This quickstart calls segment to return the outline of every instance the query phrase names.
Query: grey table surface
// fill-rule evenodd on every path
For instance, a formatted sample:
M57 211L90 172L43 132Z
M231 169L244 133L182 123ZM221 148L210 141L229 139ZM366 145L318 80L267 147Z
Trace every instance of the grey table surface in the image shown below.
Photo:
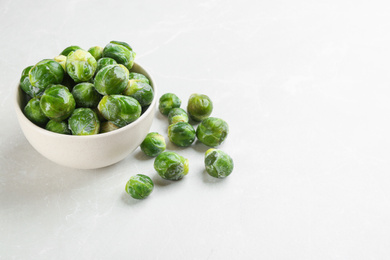
M355 259L388 259L390 252L390 167L389 163L390 69L389 5L384 2L368 1L257 1L216 0L208 1L42 1L0 0L0 192L0 259ZM168 143L168 148L190 159L190 172L183 180L176 182L162 181L153 169L153 160L146 157L139 149L117 164L99 170L77 170L56 165L36 152L24 137L18 124L13 106L15 90L22 70L44 58L52 58L70 44L88 48L95 45L103 46L112 40L127 41L137 53L136 61L147 68L155 79L159 93L174 92L182 99L184 108L191 93L206 93L214 102L213 116L224 118L230 124L230 134L220 149L229 153L235 161L235 171L225 180L214 180L204 172L203 155L207 147L197 142L185 150ZM155 190L147 200L135 201L124 192L125 181L137 173L147 174L155 181ZM167 119L157 112L151 130L166 134Z

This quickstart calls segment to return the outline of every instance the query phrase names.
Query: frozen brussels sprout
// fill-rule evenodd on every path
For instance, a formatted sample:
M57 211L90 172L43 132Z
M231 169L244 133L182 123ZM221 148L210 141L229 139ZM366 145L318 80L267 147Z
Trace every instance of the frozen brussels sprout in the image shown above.
M88 51L95 59L97 62L101 57L102 59L103 49L103 48L99 46L95 46L88 49Z
M98 109L105 119L112 122L119 127L122 127L138 119L141 114L141 107L138 101L132 97L120 95L107 95L102 98L98 105Z
M161 152L156 158L154 162L154 167L158 174L163 178L169 180L181 180L184 176L188 174L189 166L189 161L183 157L174 152Z
M142 82L138 80L128 80L128 84L126 88L123 93L125 95L130 96L136 99L140 104L143 107L151 104L153 100L154 94L153 88L147 83Z
M109 121L104 121L106 122L102 122L100 126L100 133L105 133L113 131L118 129L120 128L113 123Z
M232 173L234 166L232 158L229 155L222 151L217 149L212 148L208 150L207 150L205 154L205 159L204 161L206 170L209 175L216 178L224 178L228 176Z
M140 146L141 150L147 155L151 157L155 157L166 149L166 145L164 137L156 132L152 132L147 134L147 135L143 141Z
M110 43L106 45L103 51L103 57L109 57L114 59L118 63L123 65L129 70L131 69L134 63L134 59L136 55L134 51L132 49L127 43L123 42L115 41L111 41Z
M174 124L173 124L168 127L168 136L170 141L175 144L182 147L186 147L191 145L194 141L196 135L194 127L188 123L184 122L179 122Z
M169 125L174 124L180 122L184 122L188 123L189 119L187 113L184 109L180 108L175 108L171 109L168 115Z
M145 83L150 84L149 79L144 75L139 73L131 72L129 74L129 79L132 80L138 80Z
M60 63L60 64L65 72L66 72L66 63L67 57L63 55L58 55L60 56L57 56L53 59L57 62Z
M228 134L229 130L228 125L224 120L217 118L213 117L209 117L202 121L198 126L196 130L196 135L199 140L204 144L211 147L214 147L219 145L224 141Z
M89 135L98 134L100 129L100 123L97 116L93 110L89 108L76 108L68 120L69 128L71 131L73 135Z
M33 67L34 66L29 66L23 70L22 73L20 80L20 88L27 94L31 97L35 97L39 94L40 90L41 89L32 86L29 79L29 72Z
M187 107L187 111L191 119L197 122L199 122L210 116L212 112L213 108L213 104L211 100L207 95L199 94L192 94L189 99Z
M26 105L24 109L24 113L29 120L35 124L42 127L49 121L49 118L45 115L40 107L40 102L38 98L32 98Z
M102 58L97 61L97 66L96 73L102 69L103 68L110 65L116 65L117 63L114 59L110 58Z
M46 125L46 130L48 130L52 132L63 134L71 134L71 132L68 127L68 125L66 121L62 121L58 122L53 120L50 120Z
M72 94L76 102L77 107L91 108L96 108L99 102L102 97L96 90L93 84L86 82L82 82L84 83L80 83L73 87Z
M34 89L35 96L40 96L45 90L49 85L61 83L64 77L65 72L61 65L57 62L51 59L44 59L36 64L29 72L29 78L30 82Z
M74 46L70 46L64 49L60 54L61 55L67 56L70 52L73 52L77 50L82 49L81 47L73 45Z
M143 199L149 196L153 190L154 186L154 184L150 177L141 174L137 174L137 175L131 177L129 181L127 182L125 187L125 191L129 194L135 199Z
M76 103L74 99L72 94L69 92L68 88L62 85L52 85L46 89L42 96L40 100L40 106L43 112L47 117L56 121L61 121L69 117L75 109Z
M168 115L171 109L180 107L181 103L181 101L175 94L171 93L167 93L163 95L162 95L159 100L159 110L162 114L167 115Z
M97 63L94 57L88 52L81 49L75 51L68 54L66 62L66 70L69 75L76 83L81 82L89 81L94 75L97 67Z
M127 68L122 65L110 65L103 68L96 74L94 84L96 89L100 94L105 95L121 94L127 86L128 82L128 78L129 72Z

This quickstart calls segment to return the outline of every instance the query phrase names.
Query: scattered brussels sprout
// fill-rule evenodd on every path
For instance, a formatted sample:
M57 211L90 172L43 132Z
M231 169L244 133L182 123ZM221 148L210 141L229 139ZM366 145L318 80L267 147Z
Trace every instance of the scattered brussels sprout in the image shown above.
M191 145L194 141L196 135L194 127L188 123L184 122L179 122L174 124L173 124L168 127L168 136L170 141L175 144L182 147L186 147Z
M125 189L125 191L129 194L135 199L143 199L149 196L153 190L154 186L154 184L150 177L141 174L137 174L137 175L131 177L129 181L127 183Z
M49 121L49 118L45 115L40 107L40 102L38 98L32 98L27 104L24 109L24 113L29 120L35 124L42 127Z
M101 57L102 59L103 49L103 48L99 46L95 46L88 49L89 54L90 52L91 54L95 59L97 62Z
M189 161L183 157L174 152L161 152L156 158L154 162L154 167L158 174L163 178L169 180L181 180L184 176L188 174L189 166Z
M31 85L29 78L29 72L33 67L34 66L29 66L23 70L22 73L20 80L20 88L27 94L31 97L35 97L39 94L40 90L39 88L36 88Z
M171 109L180 107L181 103L181 101L175 94L171 93L166 93L160 97L159 104L159 110L162 114L167 115L168 115Z
M232 173L234 166L232 158L229 155L222 151L217 149L212 148L208 150L207 150L205 154L205 162L204 160L206 170L209 175L216 178L224 178L228 176Z
M67 57L63 55L58 55L60 56L57 56L53 59L61 65L65 73L66 71L66 63Z
M113 131L118 129L120 128L113 123L109 121L104 121L106 122L102 122L100 126L100 133L105 133Z
M210 116L212 112L213 108L213 104L211 100L207 95L199 94L192 94L189 99L187 109L187 111L191 119L197 122L199 122Z
M71 134L71 132L68 127L68 125L66 121L62 121L58 122L53 120L50 120L46 125L46 130L48 130L56 133L65 134Z
M86 82L82 82L84 83L80 83L73 87L72 94L75 100L78 107L93 108L97 107L97 106L99 102L102 97L96 90L93 84Z
M132 80L138 80L145 83L150 84L149 79L144 75L139 73L131 72L129 74L129 79Z
M66 48L59 54L62 55L66 56L71 52L73 52L77 50L82 49L81 47L77 46L70 46Z
M132 97L120 95L107 95L102 98L98 105L99 110L105 119L112 122L119 127L122 127L138 119L141 114L141 107L138 101Z
M166 145L164 137L156 132L152 132L147 134L147 135L143 141L140 146L141 150L147 155L151 157L155 157L166 149Z
M35 87L34 90L35 96L40 96L50 84L57 84L61 83L64 77L64 71L61 65L57 62L53 60L49 59L44 59L36 64L29 72L29 79L32 86Z
M73 135L89 135L98 134L100 129L100 123L97 116L93 110L89 108L76 108L71 115L68 120L69 128L71 131Z
M196 135L199 140L204 144L211 147L214 147L219 145L224 141L228 134L229 130L228 125L224 120L217 118L213 117L209 117L202 121L198 126L196 130Z
M134 59L136 55L128 44L124 42L115 41L111 41L110 43L106 45L103 51L103 57L109 57L114 59L118 63L123 65L129 70L131 69L134 63Z
M116 65L117 63L114 59L110 58L102 58L97 61L97 68L95 73L96 73L102 69L103 68L110 65Z
M139 102L141 106L146 106L151 104L153 100L154 94L153 88L148 84L140 81L138 80L128 80L128 84L126 88L123 93L125 95L130 96L134 98Z
M43 112L47 117L56 121L61 121L67 118L71 115L75 108L76 103L74 99L72 94L69 92L68 88L62 85L52 85L46 89L42 96L40 100L40 106Z
M97 63L94 57L88 52L81 49L75 51L68 54L66 62L66 70L69 75L76 83L83 82L87 81L91 79L95 73L97 67Z
M101 69L96 75L94 84L96 89L100 94L105 95L121 94L127 86L128 82L129 72L125 66L121 65L110 65Z
M188 123L189 119L187 114L185 110L181 108L175 108L171 109L168 115L169 125L174 124L180 122L184 122Z

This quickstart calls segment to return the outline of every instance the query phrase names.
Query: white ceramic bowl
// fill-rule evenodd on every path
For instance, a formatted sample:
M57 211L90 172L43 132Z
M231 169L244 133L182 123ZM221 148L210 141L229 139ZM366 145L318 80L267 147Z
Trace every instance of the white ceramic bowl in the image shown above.
M114 131L102 134L87 136L74 136L54 133L37 126L27 119L23 113L23 108L26 103L23 91L17 86L15 102L15 107L18 120L22 130L26 138L33 147L42 155L52 161L61 165L81 169L92 169L104 167L115 163L123 159L137 148L141 143L149 131L153 120L157 99L157 94L156 87L150 74L139 65L135 63L131 71L141 73L148 77L155 93L153 101L147 110L135 121L124 127Z

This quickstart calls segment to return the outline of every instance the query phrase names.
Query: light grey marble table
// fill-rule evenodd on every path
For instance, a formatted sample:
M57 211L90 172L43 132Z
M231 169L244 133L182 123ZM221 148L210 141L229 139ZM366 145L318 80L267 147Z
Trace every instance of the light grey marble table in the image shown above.
M373 1L204 1L41 1L1 0L0 9L0 259L317 259L388 259L390 252L390 148L390 90L390 29L389 5ZM79 45L85 48L107 44L111 39L129 42L137 53L136 61L150 70L159 89L159 94L174 92L182 99L184 108L190 94L197 92L209 95L214 102L213 116L224 118L230 124L230 134L221 148L234 157L235 171L225 180L215 180L204 173L203 155L207 148L199 142L184 150L169 143L168 148L190 159L190 172L183 180L176 182L163 181L153 170L153 159L149 159L138 149L118 164L98 170L77 170L58 166L37 153L24 138L16 119L13 104L15 90L22 70L44 58L51 58L70 45ZM155 190L147 200L135 201L123 191L129 177L139 173L149 175L155 182ZM167 119L157 112L151 130L166 135Z

